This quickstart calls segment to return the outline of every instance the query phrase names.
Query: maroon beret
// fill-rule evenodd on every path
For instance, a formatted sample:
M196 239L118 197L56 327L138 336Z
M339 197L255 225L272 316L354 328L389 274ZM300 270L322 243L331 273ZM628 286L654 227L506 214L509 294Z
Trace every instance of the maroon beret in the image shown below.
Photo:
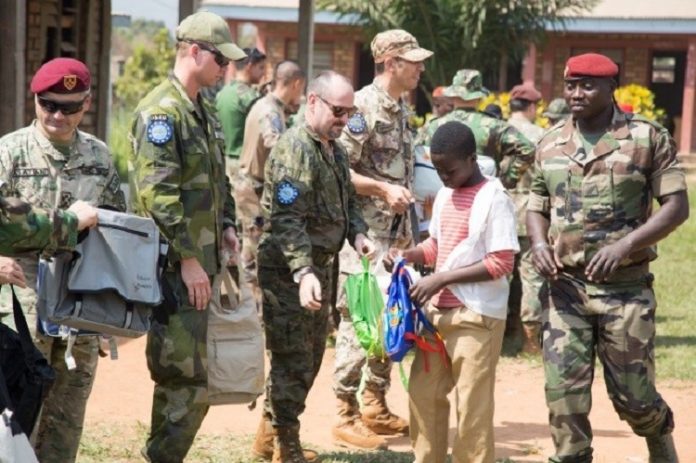
M510 92L510 99L521 99L526 100L532 102L536 102L541 100L542 96L540 92L535 88L531 85L527 84L522 84L520 85L514 86Z
M569 79L583 77L615 77L619 71L617 64L604 55L593 53L584 54L570 57L566 63L564 74L564 79Z
M48 91L62 94L79 93L90 89L91 78L90 73L85 64L78 60L70 58L57 58L47 62L40 67L33 77L31 82L30 89L34 94L38 94Z

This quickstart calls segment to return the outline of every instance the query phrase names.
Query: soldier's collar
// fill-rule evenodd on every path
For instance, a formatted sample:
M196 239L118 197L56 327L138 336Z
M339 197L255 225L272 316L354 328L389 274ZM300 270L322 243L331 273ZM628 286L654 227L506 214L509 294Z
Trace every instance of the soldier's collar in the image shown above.
M76 128L75 134L71 143L69 151L70 155L67 157L57 149L54 145L41 131L38 127L38 122L35 118L31 125L34 136L43 153L57 160L66 161L77 151L78 144L84 141L84 136Z
M614 106L612 121L607 129L607 133L616 139L627 139L631 136L626 115ZM562 128L559 137L555 140L556 145L567 144L571 139L576 129L574 119L570 116L566 121Z
M396 100L380 85L376 79L375 79L372 84L375 88L377 92L382 94L386 99L386 103L384 106L385 109L392 112L397 112L401 110L403 105L405 107L405 102L400 98Z
M168 78L171 84L180 94L183 102L189 112L197 112L194 104L189 97L180 81L178 79L173 72L169 74Z

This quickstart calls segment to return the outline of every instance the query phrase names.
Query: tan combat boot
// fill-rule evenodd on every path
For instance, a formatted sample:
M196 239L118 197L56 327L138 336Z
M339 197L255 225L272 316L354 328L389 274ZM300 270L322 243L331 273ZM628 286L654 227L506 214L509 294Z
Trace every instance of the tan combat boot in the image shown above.
M366 388L363 394L363 398L362 421L366 424L369 429L378 434L385 435L408 435L409 427L407 421L392 413L387 406L384 392L380 391L376 391Z
M252 447L251 451L254 456L266 460L272 460L275 446L274 441L274 436L273 427L270 420L262 416ZM318 461L318 456L317 452L307 449L302 449L303 455L305 460L310 463Z
M386 450L388 445L385 439L371 431L362 421L357 401L354 397L337 398L339 422L332 430L332 435L334 439L334 443L341 446L348 446L371 450Z
M540 334L541 324L536 322L531 322L529 323L523 323L523 341L522 352L532 355L538 355L541 353L540 338Z
M299 426L292 426L290 427L280 427L274 428L274 448L272 456L272 463L311 463L320 461L314 452L315 460L308 460L304 454L305 450L302 449L299 438Z

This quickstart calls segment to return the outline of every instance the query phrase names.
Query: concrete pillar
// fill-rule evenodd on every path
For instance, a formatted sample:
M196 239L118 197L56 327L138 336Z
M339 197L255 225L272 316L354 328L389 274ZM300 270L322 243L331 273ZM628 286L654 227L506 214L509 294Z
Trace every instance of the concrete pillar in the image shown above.
M310 80L313 76L312 72L313 66L313 54L314 32L314 0L300 0L299 9L298 36L298 63Z
M535 44L531 43L529 46L525 57L523 61L522 74L522 80L524 84L531 85L536 87L535 82L536 65L537 57L537 52Z

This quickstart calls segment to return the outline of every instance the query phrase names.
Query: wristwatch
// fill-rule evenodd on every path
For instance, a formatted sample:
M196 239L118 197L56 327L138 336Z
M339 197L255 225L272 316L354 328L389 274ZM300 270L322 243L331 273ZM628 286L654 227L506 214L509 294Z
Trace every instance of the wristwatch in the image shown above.
M304 276L310 273L313 273L312 267L308 266L306 266L299 269L293 273L293 278L294 282L299 284L303 276Z

